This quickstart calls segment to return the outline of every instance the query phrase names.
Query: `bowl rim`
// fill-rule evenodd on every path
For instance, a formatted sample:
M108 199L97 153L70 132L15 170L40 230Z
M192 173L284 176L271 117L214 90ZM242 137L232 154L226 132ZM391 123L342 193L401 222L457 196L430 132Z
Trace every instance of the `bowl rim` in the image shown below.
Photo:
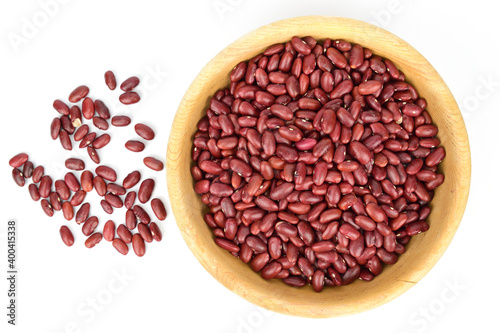
M260 27L246 34L230 44L209 61L189 86L177 110L172 126L168 144L166 169L169 197L176 222L186 243L199 262L213 277L230 290L253 303L269 310L290 315L319 318L348 315L365 311L386 303L407 291L428 273L444 253L451 241L461 221L467 201L470 187L470 150L466 128L458 106L446 84L434 68L417 50L397 36L377 26L361 21L349 18L324 16L300 16L277 21ZM387 289L387 293L378 295L366 300L359 298L347 301L348 306L342 308L337 304L330 305L322 303L321 308L312 306L305 301L292 304L285 304L278 297L266 295L258 286L240 284L237 280L238 276L229 265L219 265L212 253L198 244L196 231L186 210L190 207L182 202L181 182L186 180L180 175L179 158L185 151L179 145L179 139L186 137L186 129L181 126L174 126L189 118L190 101L187 96L203 98L195 95L199 88L209 83L213 66L225 63L225 58L246 47L247 43L262 42L265 36L274 36L277 31L282 37L284 28L291 30L287 32L288 40L295 35L304 36L322 33L327 29L331 38L340 38L370 48L370 38L377 38L398 48L404 53L422 66L420 74L432 76L436 84L435 88L448 103L446 112L453 116L452 123L455 136L460 138L461 159L457 161L457 168L461 168L462 181L459 193L454 194L457 208L450 220L446 235L440 236L439 245L435 251L420 269L410 273L408 279L395 281L394 285ZM334 35L347 28L351 29L347 37ZM274 40L262 45L267 46L282 41ZM264 50L255 49L255 56ZM384 56L379 51L374 53ZM226 257L233 257L228 252Z

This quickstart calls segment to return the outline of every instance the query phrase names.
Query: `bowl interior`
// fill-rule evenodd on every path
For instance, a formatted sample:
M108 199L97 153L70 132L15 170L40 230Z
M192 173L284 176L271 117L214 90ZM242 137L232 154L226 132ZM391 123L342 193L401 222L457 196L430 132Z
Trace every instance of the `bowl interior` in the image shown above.
M466 204L470 182L470 154L466 129L458 107L451 93L439 75L423 56L408 44L396 36L378 27L353 19L314 16L289 19L264 26L242 37L223 50L201 71L187 91L176 114L169 139L167 162L167 175L170 200L176 221L187 244L205 269L227 288L250 301L267 309L286 314L309 317L328 317L352 314L376 307L400 295L416 283L433 267L448 246L460 222ZM448 153L440 168L445 175L445 183L436 191L432 206L432 212L428 219L431 227L428 231L411 239L406 251L395 265L385 267L382 273L370 282L357 281L347 286L323 289L322 293L316 293L309 287L293 288L277 280L265 281L248 266L215 244L211 230L204 222L203 215L206 209L193 189L193 182L190 172L192 142L198 120L205 114L210 97L219 89L227 87L229 83L228 75L234 66L242 60L247 60L260 53L269 45L288 41L293 35L310 36L322 40L326 38L343 39L369 48L376 54L392 60L405 74L407 79L428 102L428 110L439 129L438 136Z

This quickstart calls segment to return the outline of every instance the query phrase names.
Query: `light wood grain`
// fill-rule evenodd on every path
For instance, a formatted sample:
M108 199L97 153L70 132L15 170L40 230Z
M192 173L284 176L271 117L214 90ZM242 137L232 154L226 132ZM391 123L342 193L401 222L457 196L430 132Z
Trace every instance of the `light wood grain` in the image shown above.
M450 91L437 72L421 54L408 44L396 36L378 27L359 21L343 18L312 16L289 19L264 26L242 37L223 50L207 64L195 79L187 91L177 111L169 139L167 158L167 178L170 201L177 224L187 244L204 268L221 283L235 293L258 305L273 311L291 315L309 317L327 317L348 315L368 310L385 303L402 294L415 284L435 265L450 243L459 225L466 205L470 183L470 154L467 133L460 111ZM374 53L392 60L427 101L428 109L440 131L438 135L448 154L440 168L446 177L445 183L437 190L432 204L433 210L428 220L431 226L430 231L412 238L405 252L396 264L385 268L383 273L370 282L357 281L349 286L324 289L321 293L316 293L309 287L294 289L277 280L265 281L247 265L215 245L211 231L203 221L204 207L193 189L193 181L190 174L192 141L197 122L206 110L211 95L229 84L228 74L237 63L255 56L271 44L288 41L293 35L304 36L310 35L318 39L344 39L370 48Z

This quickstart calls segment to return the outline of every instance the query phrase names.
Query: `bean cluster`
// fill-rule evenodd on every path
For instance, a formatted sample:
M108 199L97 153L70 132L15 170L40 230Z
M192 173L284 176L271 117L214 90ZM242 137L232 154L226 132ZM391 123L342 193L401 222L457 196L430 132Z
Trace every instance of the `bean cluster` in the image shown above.
M429 204L437 187L443 183L445 175L438 173L438 166L445 156L445 151L437 137L438 131L426 109L427 104L392 61L373 54L369 49L341 40L326 39L322 43L311 37L293 37L289 42L270 46L262 53L249 60L238 63L229 75L230 85L213 96L194 136L191 173L195 181L194 189L211 211L203 217L215 236L215 243L248 264L265 279L277 278L292 286L300 287L310 283L317 293L325 286L347 285L358 279L369 281L382 272L383 264L394 265L412 236L428 230Z
M73 142L79 142L79 148L86 148L91 160L98 165L93 172L87 169L84 161L79 158L68 158L65 162L65 167L70 170L63 178L54 181L50 175L46 175L44 167L40 165L35 168L27 153L19 153L10 159L9 164L13 167L12 176L17 185L24 186L26 181L31 178L32 182L28 187L31 198L35 201L40 201L42 209L47 216L52 217L56 211L61 211L67 221L75 220L78 225L82 225L82 233L86 236L85 247L92 248L103 239L111 242L118 252L127 255L130 242L137 256L145 255L145 242L150 243L154 240L161 241L162 237L160 229L141 204L150 203L152 211L159 220L165 220L167 214L163 202L157 198L150 200L155 186L154 180L150 178L141 181L141 173L137 171L130 172L123 180L121 185L117 183L117 174L112 167L101 165L98 152L110 142L111 137L107 132L99 135L83 122L90 119L95 127L103 132L109 129L108 119L116 127L128 126L132 121L128 116L122 115L111 116L109 109L101 100L88 98L89 88L82 85L73 90L68 98L71 107L61 100L54 100L53 107L61 115L53 119L50 128L50 133L53 140L59 139L62 146L65 150L73 151ZM117 227L115 236L115 223L111 219L106 222L102 232L96 232L99 222L98 216L90 216L91 204L84 201L87 194L94 190L102 197L100 204L104 213L111 214L115 210L123 207L127 209L124 222ZM138 77L130 77L121 84L120 88L124 93L118 98L122 104L138 103L140 96L132 90L141 82ZM146 141L154 139L154 131L147 125L139 123L134 126L136 134ZM163 162L149 155L142 160L148 168L157 171L164 170ZM75 243L73 234L68 226L64 225L60 229L61 238L68 247ZM136 139L125 142L125 148L138 153L145 149L145 143ZM116 87L116 79L113 72L109 71L105 73L105 84L113 91ZM82 171L78 178L74 173ZM137 192L132 188L139 184ZM138 232L131 234L136 227ZM135 203L137 197L140 203Z

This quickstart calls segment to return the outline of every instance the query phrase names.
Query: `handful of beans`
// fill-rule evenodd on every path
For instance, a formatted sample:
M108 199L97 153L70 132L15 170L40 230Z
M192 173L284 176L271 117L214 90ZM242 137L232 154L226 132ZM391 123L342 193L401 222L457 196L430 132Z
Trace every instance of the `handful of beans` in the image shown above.
M230 74L230 85L213 96L194 136L192 175L195 181L194 189L211 211L203 216L214 235L216 244L239 258L265 279L281 279L288 285L299 287L310 284L317 293L327 286L347 285L358 279L369 281L382 272L384 265L395 264L411 237L429 229L427 219L435 189L444 182L444 175L438 172L438 166L445 156L445 151L436 135L438 131L426 109L427 104L392 61L373 54L370 50L343 40L326 39L321 43L311 37L293 37L289 43L270 45L263 53L236 65Z
M93 172L87 169L84 160L72 157L65 160L65 166L68 170L63 179L53 180L51 176L46 174L43 165L38 165L36 169L26 153L18 153L9 160L9 164L12 168L12 177L16 184L22 188L31 177L32 182L28 187L31 198L35 201L40 201L43 212L50 217L54 216L55 211L61 211L67 221L75 220L76 224L81 225L82 232L87 238L84 245L88 248L93 248L104 239L110 242L119 253L127 255L130 243L136 255L140 257L144 256L146 249L145 243L150 243L154 240L159 242L162 238L161 230L141 205L149 202L154 215L160 220L165 220L167 215L163 202L158 198L151 199L155 184L152 178L141 180L141 173L137 170L130 173L124 178L121 186L117 182L117 172L111 167L100 164L99 152L111 141L111 137L107 132L99 136L88 124L83 124L84 119L91 120L94 126L104 132L109 129L108 119L114 127L128 126L132 121L129 116L121 115L111 116L110 110L102 100L89 98L89 87L82 85L76 88L69 94L68 101L74 105L69 106L61 100L54 100L53 107L60 115L51 122L50 133L53 140L59 139L64 150L72 151L78 141L78 148L86 148L90 158L97 166ZM126 208L124 223L119 223L117 229L113 220L108 220L100 232L96 231L99 224L99 217L91 215L91 204L84 201L88 193L95 190L102 199L100 205L105 213L112 214L115 209ZM120 88L123 92L119 97L121 103L126 105L138 103L141 97L133 90L140 82L139 78L132 76L121 83ZM134 127L136 134L148 141L154 139L156 133L148 126L138 122ZM73 246L75 240L71 229L64 224L60 229L60 236L65 245ZM163 171L163 162L149 155L142 160L146 167L156 171ZM125 143L125 148L133 152L142 152L146 145L140 140L130 140ZM107 71L104 76L106 84L111 91L117 87L116 77L113 72ZM81 172L79 180L72 171ZM132 189L140 182L137 192ZM135 203L137 197L140 203ZM132 233L137 227L137 233ZM77 105L81 100L81 107ZM73 137L75 145L71 142Z

